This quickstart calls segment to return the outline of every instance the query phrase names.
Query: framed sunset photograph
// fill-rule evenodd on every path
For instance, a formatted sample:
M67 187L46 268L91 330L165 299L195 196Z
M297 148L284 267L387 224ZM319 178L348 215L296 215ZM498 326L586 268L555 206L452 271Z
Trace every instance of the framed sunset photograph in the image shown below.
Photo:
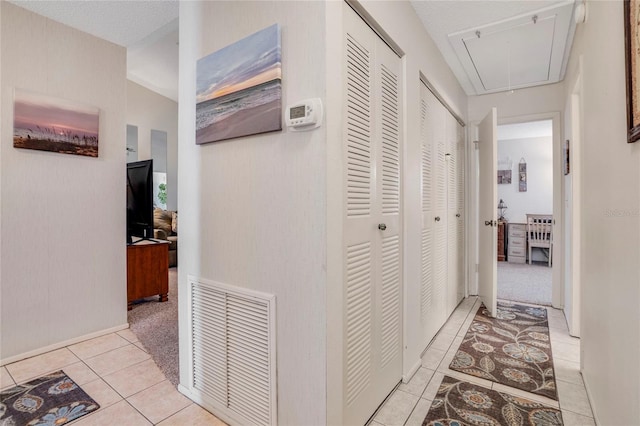
M99 108L68 100L22 90L16 89L14 95L14 118L13 147L18 148L37 150L94 157L98 157L99 125Z
M196 101L196 144L202 144L267 132L282 130L281 47L280 26L275 24L198 60L197 64Z

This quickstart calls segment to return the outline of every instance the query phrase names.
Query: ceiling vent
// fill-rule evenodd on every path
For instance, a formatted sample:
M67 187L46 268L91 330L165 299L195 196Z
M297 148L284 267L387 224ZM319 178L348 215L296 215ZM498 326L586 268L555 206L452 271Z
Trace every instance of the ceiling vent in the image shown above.
M572 17L574 4L572 2L546 8L494 23L450 34L449 39L472 84L478 94L497 92L558 82L563 79L565 66L570 45L575 27Z

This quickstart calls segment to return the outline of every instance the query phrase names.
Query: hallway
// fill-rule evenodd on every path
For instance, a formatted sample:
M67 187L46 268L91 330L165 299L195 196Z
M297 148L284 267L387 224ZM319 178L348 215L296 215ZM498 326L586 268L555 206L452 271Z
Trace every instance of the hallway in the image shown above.
M221 421L177 392L157 367L131 330L122 330L0 368L0 388L4 389L61 368L101 405L99 411L73 424L109 424L114 421L124 424L150 425L197 424L224 425ZM563 312L552 308L547 309L559 402L551 399L453 371L448 368L480 305L480 300L473 295L461 302L434 339L422 357L422 366L408 383L399 385L368 423L372 426L418 426L422 424L442 380L445 375L461 379L491 389L527 398L561 410L565 426L586 426L595 425L579 368L580 340L569 336ZM162 408L157 402L162 394Z
M569 336L565 319L561 310L547 308L555 374L559 397L558 401L457 372L448 368L480 305L480 299L472 296L461 302L426 350L422 358L422 366L408 384L400 384L379 409L369 422L370 426L418 426L422 424L441 382L445 375L461 379L491 389L527 398L560 409L565 426L584 426L595 425L591 409L579 369L580 340Z

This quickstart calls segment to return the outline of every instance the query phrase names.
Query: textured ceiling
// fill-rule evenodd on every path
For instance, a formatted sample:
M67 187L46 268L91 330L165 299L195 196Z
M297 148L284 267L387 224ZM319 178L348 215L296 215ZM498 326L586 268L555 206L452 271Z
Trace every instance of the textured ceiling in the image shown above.
M121 1L83 0L57 1L23 0L8 0L12 3L31 11L95 36L125 47L133 45L178 17L179 9L179 0L135 1Z
M463 88L468 95L473 95L477 94L453 48L450 43L448 36L449 34L492 23L537 10L553 5L573 3L573 0L537 0L533 1L523 0L496 1L488 0L452 0L448 1L426 0L412 0L411 2L427 31L441 52Z

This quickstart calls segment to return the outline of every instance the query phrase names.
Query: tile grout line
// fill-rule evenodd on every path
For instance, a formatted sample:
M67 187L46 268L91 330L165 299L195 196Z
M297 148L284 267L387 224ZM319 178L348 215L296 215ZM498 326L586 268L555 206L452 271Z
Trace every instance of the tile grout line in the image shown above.
M120 337L127 342L127 343L121 346L113 348L97 354L90 357L87 357L86 360L88 360L116 351L131 345L135 346L135 344L129 341L121 336L118 337ZM84 361L84 359L81 359L79 355L78 355L72 350L68 348L70 347L64 347L66 348L75 356L80 359Z
M436 367L431 377L420 394L417 401L414 405L403 425L406 425L409 420L416 409L419 402L423 399L426 401L429 401L423 397L426 391L426 390L434 379L435 375L438 373L445 374L438 371L440 365L446 356L448 349L444 354L442 358ZM453 339L448 348L450 349L453 344L453 342L458 336L460 330L473 311L479 299L476 299L467 312L464 319L461 324L457 329ZM431 345L429 345L425 350L423 354L429 349ZM429 408L429 410L433 402L432 400ZM435 337L436 337L440 334L438 332Z
M125 397L110 384L105 378L86 363L85 360L79 360L91 371L97 375L98 379L93 380L100 380L116 394L122 399L113 403L105 407L100 407L106 409L124 401L130 406L151 424L154 425L157 424L153 422L148 418L139 410L128 401L128 398L132 397L143 391L148 389L155 385L152 385L133 394L128 397ZM113 374L126 368L141 364L143 362L148 361L148 359L139 362L115 371L108 374L107 375ZM97 410L97 411L90 413L87 417L100 411L101 410ZM125 345L121 347L115 349L119 349L129 345ZM129 344L135 346L131 341ZM161 420L162 421L166 420L166 418ZM111 351L107 351L106 353ZM103 354L99 354L98 356ZM95 357L91 357L90 359Z
M97 380L101 380L105 385L121 398L120 401L117 401L107 406L100 408L106 409L115 405L122 401L126 401L133 409L139 413L148 421L152 424L154 424L135 407L118 391L106 380L105 381L105 376L108 375L113 374L124 369L140 364L148 360L148 359L143 360L120 369L109 373L104 376L100 374L96 371L90 366L82 359L79 360L92 372L99 378L91 381L90 383ZM130 342L126 345L122 346L118 348L112 349L114 350L119 349L131 345L136 346ZM98 410L89 414L89 416L100 411ZM112 351L107 351L103 353L104 354ZM87 358L87 360L94 358L95 357ZM101 353L95 356L103 355ZM141 392L142 390L136 393ZM145 390L149 388L143 389ZM136 394L131 395L132 396Z
M147 417L131 403L128 399L158 384L157 383L139 391L127 397L123 395L118 391L101 375L93 369L83 360L81 360L88 368L98 376L98 379L102 380L106 385L118 395L122 400L115 402L107 407L105 409L114 405L122 401L124 401L130 406L151 424L155 425L163 421L176 414L177 412L170 415L156 423L152 421ZM140 364L147 361L153 358L149 358L110 373L106 375L113 374L124 369ZM129 342L128 344L116 349L119 349L126 346L131 345L137 347L133 342ZM164 380L168 380L163 372ZM124 337L120 336L121 337L124 339ZM104 352L106 353L110 351ZM154 363L155 366L155 360Z
M528 394L532 395L532 397L529 397L531 400L551 407L556 408L548 402L542 402L539 400L536 401L537 394L513 387L502 383L498 383L493 381L489 381L491 385L491 386L488 388L497 392L500 392L500 390L494 388L495 386L499 384L510 389L514 389L518 391L523 391ZM568 361L568 360L561 358L553 357L554 379L554 380L558 381L555 375L555 359L563 359L564 361ZM549 325L549 319L550 315L548 311L550 307L544 306L540 306L544 308L545 308L545 312L547 313L547 322ZM561 410L559 393L556 388L556 391L558 396L558 400L556 401L558 405L558 410ZM550 346L552 346L551 337L551 327L548 327L549 332L549 336ZM482 386L472 382L473 381L467 381L470 383L474 385L483 387L485 386ZM474 304L474 307L480 301L479 297ZM504 391L504 393L507 393L511 395L517 395L514 393L509 393L508 391ZM440 369L440 365L444 359L445 358L443 358L438 366ZM538 306L534 305L530 305L538 308L539 304ZM471 310L472 312L473 310L473 306ZM509 301L508 301L506 302L513 303ZM568 382L562 381L566 383ZM463 374L464 376L464 373L460 373ZM552 350L551 347L550 350ZM553 352L550 353L553 354ZM580 413L575 413L578 414Z

